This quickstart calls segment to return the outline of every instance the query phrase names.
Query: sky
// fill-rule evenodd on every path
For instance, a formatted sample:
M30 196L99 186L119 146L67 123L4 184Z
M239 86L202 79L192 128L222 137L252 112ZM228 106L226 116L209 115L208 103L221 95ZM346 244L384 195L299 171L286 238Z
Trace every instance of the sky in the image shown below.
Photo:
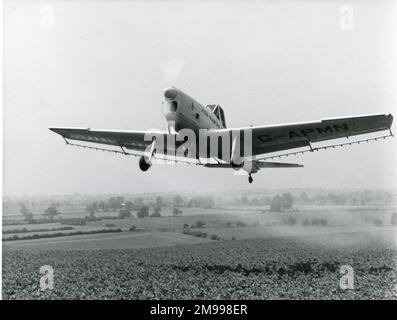
M213 1L77 1L4 1L4 16L3 193L7 195L85 193L132 193L188 190L197 191L235 190L257 188L321 187L334 189L351 188L395 188L397 183L395 166L397 162L396 139L298 156L287 160L304 164L304 169L264 169L254 176L254 183L249 186L246 176L235 175L232 170L211 169L182 165L155 165L147 172L140 172L137 158L67 147L61 137L48 130L52 126L66 126L132 130L167 129L161 105L163 88L172 84L187 93L202 104L217 103L224 107L228 128L236 127L310 121L325 118L376 113L396 113L396 51L397 11L395 1Z

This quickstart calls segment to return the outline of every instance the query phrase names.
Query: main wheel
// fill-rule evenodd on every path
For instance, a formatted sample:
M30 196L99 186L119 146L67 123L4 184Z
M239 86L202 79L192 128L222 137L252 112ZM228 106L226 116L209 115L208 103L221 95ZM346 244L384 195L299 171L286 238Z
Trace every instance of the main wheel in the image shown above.
M251 175L249 175L248 179L249 183L252 183L253 181L253 179Z
M151 164L146 162L146 161L144 157L145 156L141 156L139 162L139 166L142 171L146 171L150 168Z

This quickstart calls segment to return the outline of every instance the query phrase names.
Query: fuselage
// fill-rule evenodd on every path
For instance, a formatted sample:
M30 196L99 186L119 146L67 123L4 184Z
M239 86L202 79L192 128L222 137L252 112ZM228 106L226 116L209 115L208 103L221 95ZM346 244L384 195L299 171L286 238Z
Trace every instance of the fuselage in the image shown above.
M183 129L190 129L197 133L201 129L222 129L226 127L225 125L224 114L220 107L213 105L219 113L212 112L211 109L202 105L194 99L180 90L174 87L169 87L164 89L164 99L163 104L165 117L168 123L172 125L176 131Z
M233 143L232 137L228 132L224 132L226 136L219 138L219 133L214 130L226 129L226 123L223 109L218 104L212 104L204 106L182 91L174 87L169 87L164 89L164 98L163 102L164 114L168 124L170 134L174 131L180 133L186 129L190 130L194 132L194 138L190 142L194 141L195 145L195 152L190 154L195 158L215 158L222 159L226 161L230 161L231 148ZM178 148L185 142L180 140L175 142L175 148ZM200 131L205 133L205 142L200 139ZM172 149L168 146L168 150Z

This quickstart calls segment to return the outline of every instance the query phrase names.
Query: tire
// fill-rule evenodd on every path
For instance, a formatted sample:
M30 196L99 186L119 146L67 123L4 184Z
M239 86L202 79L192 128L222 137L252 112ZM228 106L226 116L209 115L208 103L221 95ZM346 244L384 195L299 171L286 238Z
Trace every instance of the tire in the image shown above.
M145 172L146 171L150 168L151 164L146 162L145 158L143 157L145 156L141 156L139 162L139 166L141 170Z

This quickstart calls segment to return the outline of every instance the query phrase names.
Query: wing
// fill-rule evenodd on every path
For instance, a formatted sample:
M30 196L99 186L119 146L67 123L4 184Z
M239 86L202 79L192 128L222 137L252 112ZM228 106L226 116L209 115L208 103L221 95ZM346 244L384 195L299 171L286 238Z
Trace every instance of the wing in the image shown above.
M50 130L62 136L69 145L110 152L136 156L148 155L146 152L152 153L153 158L168 162L193 165L200 165L195 156L196 155L187 154L183 157L176 154L176 151L183 141L178 141L175 134L169 134L168 132L152 131L143 131L101 130L86 128L69 128L51 127ZM74 140L97 144L101 144L121 148L121 150L110 149L98 147L94 147L91 145L83 145L71 143L68 140ZM152 143L154 137L156 141L154 148L150 148ZM133 150L126 152L125 149Z
M141 131L114 131L98 130L87 128L48 128L52 131L60 135L66 139L82 141L86 142L102 144L127 148L135 151L144 152L147 147L151 144L151 141L145 141L145 132Z
M180 144L180 142L176 142L172 144L167 143L168 140L175 141L176 138L166 132L154 131L145 131L101 130L86 128L57 128L53 127L48 129L62 136L68 144L93 149L107 151L129 155L133 155L137 156L144 155L146 151L149 151L154 137L156 140L156 146L151 150L155 157L164 160L172 160L176 158L175 155L175 151ZM106 149L89 145L82 145L70 143L69 140L74 140L103 145L114 146L121 148L121 152L113 149ZM171 155L168 157L160 157L157 155ZM125 149L132 150L132 152L126 152ZM172 157L172 152L175 156Z
M239 131L244 133L239 135L241 136L240 145L244 145L244 136L247 130L252 132L252 156L247 158L254 160L261 159L260 155L285 150L309 146L311 147L311 143L334 139L342 138L386 130L390 130L393 119L392 115L379 114L354 117L329 119L314 122L269 126L214 130L211 134L217 135L225 132L228 134ZM163 147L154 149L156 154L160 154L175 155L175 151L183 142L178 142L169 144L168 141L175 141L175 134L168 134L167 132L133 131L117 131L99 130L87 128L51 128L49 129L61 135L66 140L75 140L120 147L125 154L124 148L134 151L133 155L142 155L152 143L151 137L161 138ZM95 149L104 150L100 148Z
M327 119L314 122L287 124L271 126L253 127L234 129L228 129L234 131L238 130L242 131L252 129L252 154L253 158L259 159L258 155L302 147L311 147L311 143L320 142L328 140L343 138L386 130L390 130L394 117L390 114L376 114L374 115L369 115L341 118Z

